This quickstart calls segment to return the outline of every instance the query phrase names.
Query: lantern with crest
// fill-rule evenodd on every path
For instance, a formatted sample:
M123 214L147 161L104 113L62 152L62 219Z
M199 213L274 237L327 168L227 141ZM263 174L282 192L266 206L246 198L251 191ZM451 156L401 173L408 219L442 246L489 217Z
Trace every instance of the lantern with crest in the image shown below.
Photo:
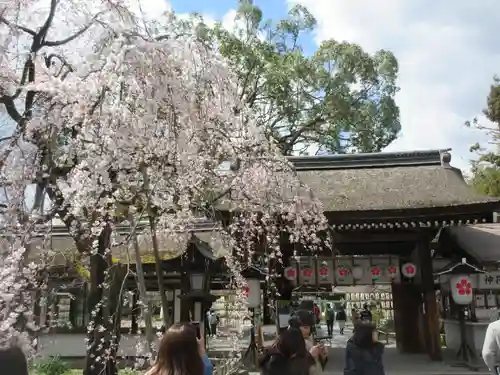
M382 271L380 266L371 266L369 270L372 281L376 281L376 280L380 279L381 275L382 275Z
M398 274L398 267L394 265L389 265L386 270L387 274L388 277L392 280L396 278Z
M417 272L417 267L414 263L408 262L406 263L404 263L401 267L401 272L404 277L409 278L411 279L415 277Z
M350 274L350 270L347 266L343 265L338 265L337 269L336 270L337 281L344 281L348 278Z
M297 272L296 267L291 267L291 266L285 268L283 273L285 278L290 281L295 281L297 277Z
M476 357L475 351L471 349L466 337L465 312L466 306L472 303L473 299L473 286L471 278L472 274L486 273L484 271L466 261L466 258L462 258L461 262L449 266L439 272L435 273L434 276L440 276L449 275L450 291L452 299L459 308L458 311L458 317L460 328L460 335L461 341L459 350L457 356L461 361L461 364L472 369L476 368L474 364Z

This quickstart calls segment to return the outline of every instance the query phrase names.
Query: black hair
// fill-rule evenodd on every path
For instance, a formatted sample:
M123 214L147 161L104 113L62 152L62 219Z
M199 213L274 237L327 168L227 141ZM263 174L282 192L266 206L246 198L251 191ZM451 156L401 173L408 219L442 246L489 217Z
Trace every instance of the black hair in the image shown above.
M295 328L290 328L285 330L279 335L275 341L273 346L286 358L290 358L294 356L302 357L306 357L307 353L306 344L301 331Z
M313 316L310 311L304 310L297 310L294 315L290 318L289 322L289 326L293 328L297 328L297 329L304 326L311 326L311 328L314 324Z
M363 323L356 325L354 333L352 339L355 345L361 348L368 349L372 348L375 344L373 340L373 333L376 329L375 325L366 323Z
M0 366L2 369L2 373L13 375L28 375L28 369L27 360L24 353L20 348L16 347L11 347L9 348L4 348L0 349Z

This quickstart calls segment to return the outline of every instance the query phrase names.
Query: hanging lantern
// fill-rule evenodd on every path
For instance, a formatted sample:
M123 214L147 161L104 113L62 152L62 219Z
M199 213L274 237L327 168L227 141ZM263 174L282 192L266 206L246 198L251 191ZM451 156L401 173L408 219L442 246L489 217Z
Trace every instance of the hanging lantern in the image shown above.
M402 275L408 278L412 278L415 277L417 270L416 266L413 263L409 262L402 265L401 270Z
M319 269L319 275L322 280L327 280L329 276L329 270L328 265L322 265Z
M453 275L450 279L450 286L451 290L452 298L454 302L460 305L464 305L471 304L473 299L473 294L471 281L469 275Z
M245 288L244 292L248 300L248 307L253 308L255 308L260 307L261 289L260 284L260 280L255 278L249 278L251 279L247 279L247 285Z
M389 265L387 268L387 275L392 279L396 278L396 277L398 273L398 268L394 265Z
M359 266L355 266L352 270L352 274L354 279L358 280L362 279L363 275L363 268Z
M311 267L309 266L303 266L301 270L301 274L303 281L308 282L309 282L313 275L313 271Z
M292 281L296 280L297 276L297 271L295 267L286 267L284 270L284 276L287 280Z
M339 265L336 271L337 277L337 278L339 281L343 281L349 277L350 271L348 267L341 265Z
M371 278L373 281L377 280L381 277L382 271L380 267L378 266L372 266L369 271L370 273Z

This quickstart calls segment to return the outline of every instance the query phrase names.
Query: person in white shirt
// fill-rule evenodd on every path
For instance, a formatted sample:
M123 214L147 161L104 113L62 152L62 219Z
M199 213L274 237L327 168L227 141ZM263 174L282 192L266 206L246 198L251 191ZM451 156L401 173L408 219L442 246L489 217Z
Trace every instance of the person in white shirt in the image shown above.
M496 375L500 374L500 356L499 358L500 350L500 320L496 320L488 325L482 350L482 357L484 361L492 373Z

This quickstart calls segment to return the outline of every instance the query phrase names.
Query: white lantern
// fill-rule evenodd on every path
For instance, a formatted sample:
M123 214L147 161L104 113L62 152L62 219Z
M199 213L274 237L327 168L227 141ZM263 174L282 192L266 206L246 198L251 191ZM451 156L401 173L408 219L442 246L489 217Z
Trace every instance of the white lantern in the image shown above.
M401 267L401 271L402 275L408 278L412 278L416 276L417 269L416 265L410 262L406 263L404 263Z
M355 266L352 270L352 275L354 279L358 280L362 279L363 275L363 268L359 266Z
M247 279L247 291L248 307L251 308L256 308L260 307L261 297L260 280L258 279Z
M453 300L456 304L463 305L467 305L472 303L473 299L473 295L471 279L468 275L453 275L450 279L450 287L451 293Z
M295 281L297 277L297 272L296 267L286 267L283 273L285 278L290 281Z

